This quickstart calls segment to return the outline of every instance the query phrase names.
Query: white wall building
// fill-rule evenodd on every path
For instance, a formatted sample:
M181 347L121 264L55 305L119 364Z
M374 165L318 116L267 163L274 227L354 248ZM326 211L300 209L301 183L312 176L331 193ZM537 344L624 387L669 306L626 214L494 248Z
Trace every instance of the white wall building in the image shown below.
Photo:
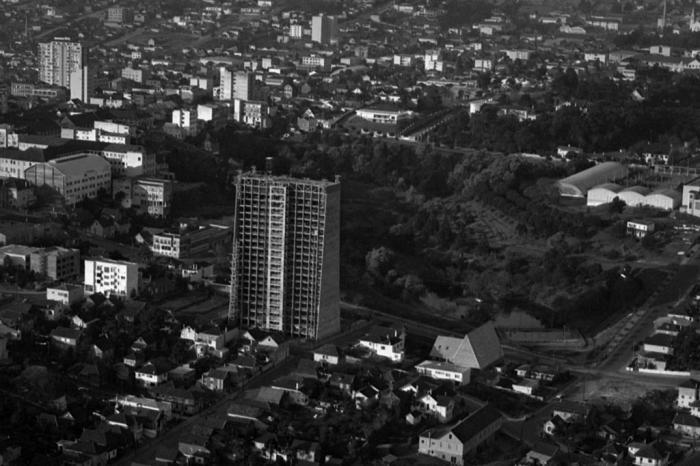
M138 264L132 262L111 260L101 258L99 259L86 259L84 262L84 285L86 293L101 293L107 296L115 295L122 297L130 297L138 293L139 279Z

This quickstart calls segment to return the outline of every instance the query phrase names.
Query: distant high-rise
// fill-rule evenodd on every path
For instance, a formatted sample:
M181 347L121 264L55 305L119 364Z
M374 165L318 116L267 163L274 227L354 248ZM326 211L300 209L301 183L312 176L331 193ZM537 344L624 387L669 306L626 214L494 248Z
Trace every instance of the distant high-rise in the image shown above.
M235 221L229 320L238 320L243 327L256 327L267 330L283 332L292 336L316 339L331 335L339 330L339 270L340 182L305 180L253 172L238 175L236 183Z
M253 100L254 85L255 81L255 76L253 73L245 71L236 71L233 76L233 98L246 101Z
M333 16L329 16L322 14L312 17L312 41L325 45L328 44L336 43L338 39L338 28L337 19Z
M84 102L88 102L96 87L96 74L86 65L70 73L70 99L78 99Z
M76 71L81 70L85 61L85 51L79 42L73 42L66 38L55 38L53 41L45 43L39 43L38 65L39 69L39 80L48 84L64 87L70 89L71 74Z
M225 67L221 66L219 70L219 91L218 96L220 100L231 100L233 96L233 72Z

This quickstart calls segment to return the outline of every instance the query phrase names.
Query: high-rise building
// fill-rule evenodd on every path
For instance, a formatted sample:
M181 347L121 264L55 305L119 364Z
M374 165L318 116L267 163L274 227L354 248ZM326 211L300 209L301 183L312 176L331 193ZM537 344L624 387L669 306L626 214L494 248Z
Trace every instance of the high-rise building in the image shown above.
M243 71L236 71L233 76L233 98L248 101L254 99L254 91L255 77L254 73Z
M329 44L336 43L338 39L338 26L336 17L322 14L312 17L312 41L322 44Z
M79 42L73 42L66 38L55 38L53 41L45 43L39 43L39 53L38 57L39 71L39 80L49 84L64 87L70 89L71 73L82 69L85 62L85 51Z
M236 183L235 223L229 319L238 320L243 327L256 327L271 331L280 331L292 336L319 339L339 331L339 242L340 220L340 183L338 179L332 182L274 176L254 172L238 175Z
M219 67L219 89L218 96L219 100L231 100L233 97L233 72L225 67Z
M86 65L70 73L70 96L71 100L76 99L80 100L85 103L89 101L89 98L93 93L96 87L96 74Z

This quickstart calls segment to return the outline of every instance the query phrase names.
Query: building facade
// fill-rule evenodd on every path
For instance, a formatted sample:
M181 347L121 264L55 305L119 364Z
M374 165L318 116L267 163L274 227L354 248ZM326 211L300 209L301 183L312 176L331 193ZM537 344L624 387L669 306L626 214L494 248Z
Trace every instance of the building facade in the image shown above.
M121 297L130 297L138 293L138 285L139 281L138 272L138 265L132 262L111 260L101 258L99 259L86 259L84 262L84 287L86 293L101 293L107 296L115 295Z
M54 281L73 280L78 278L80 273L80 251L76 249L70 249L59 247L52 247L32 252L30 256L30 267L33 272L43 275Z
M228 318L239 321L245 327L253 327L282 332L296 336L317 339L339 331L339 241L340 219L340 181L316 181L274 176L252 172L239 175L236 182L236 198L231 299Z
M92 154L78 154L54 159L49 162L36 164L25 170L24 178L29 182L37 186L48 186L54 189L64 197L66 204L73 205L86 198L96 198L100 190L111 191L111 168L109 162L100 156Z
M71 41L66 38L57 38L52 41L44 43L39 43L38 59L39 71L39 80L45 83L70 89L70 85L71 73L82 69L85 60L83 47L80 43Z
M312 41L315 42L326 45L327 44L336 43L338 39L338 26L337 19L333 16L329 16L322 14L312 17Z

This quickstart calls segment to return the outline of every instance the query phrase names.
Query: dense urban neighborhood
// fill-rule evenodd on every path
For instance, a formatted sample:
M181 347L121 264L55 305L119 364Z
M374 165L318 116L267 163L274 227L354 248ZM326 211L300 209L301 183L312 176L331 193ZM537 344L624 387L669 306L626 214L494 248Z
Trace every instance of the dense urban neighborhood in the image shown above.
M264 465L700 465L700 100L700 4L692 0L161 0L144 4L130 0L7 0L0 3L0 323L0 466Z

